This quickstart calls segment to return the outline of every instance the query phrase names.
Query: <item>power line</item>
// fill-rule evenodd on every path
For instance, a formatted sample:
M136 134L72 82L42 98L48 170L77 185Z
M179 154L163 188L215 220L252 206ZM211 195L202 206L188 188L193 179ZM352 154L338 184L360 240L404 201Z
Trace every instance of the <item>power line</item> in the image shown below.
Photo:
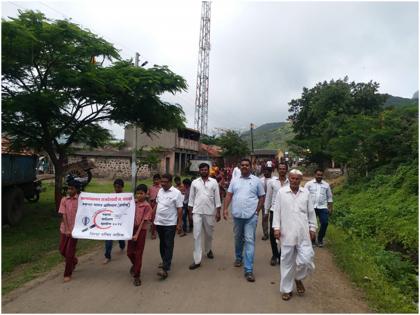
M23 7L16 4L16 3L9 1L5 1L7 2L14 5L19 8L20 8L24 10L25 10L27 9Z
M65 18L69 20L72 20L80 25L81 27L86 28L83 24L69 16L49 5L48 5L41 1L38 1L39 3L61 15ZM121 42L116 41L109 37L102 35L103 38L112 43L114 43L123 48L130 51L135 54L137 53L137 51L120 43Z
M86 27L79 21L67 15L61 11L41 1L37 1L39 3L50 10L60 15L64 18L68 20L72 20L74 22L78 24L83 28L88 29L92 29ZM133 49L119 42L114 40L108 36L106 36L102 35L102 37L111 43L114 43L122 48L131 52L134 54L137 52ZM29 8L22 7L11 1L6 1L24 10L28 10ZM148 58L143 58L146 59Z

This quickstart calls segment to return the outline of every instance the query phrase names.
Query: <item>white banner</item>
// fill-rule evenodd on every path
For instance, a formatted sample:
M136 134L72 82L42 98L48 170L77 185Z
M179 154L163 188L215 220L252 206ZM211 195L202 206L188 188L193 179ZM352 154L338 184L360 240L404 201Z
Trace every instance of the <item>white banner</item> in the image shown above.
M135 207L135 202L133 193L93 193L81 192L78 201L78 207L75 221L75 225L71 235L75 238L80 239L111 240L128 240L132 239L134 223Z

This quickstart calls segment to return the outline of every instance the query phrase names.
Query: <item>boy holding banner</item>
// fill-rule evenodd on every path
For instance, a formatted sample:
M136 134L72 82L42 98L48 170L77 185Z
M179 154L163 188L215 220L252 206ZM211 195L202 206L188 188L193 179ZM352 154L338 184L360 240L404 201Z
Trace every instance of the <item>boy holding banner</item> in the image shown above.
M127 255L133 265L130 269L130 273L134 278L134 286L140 286L141 284L140 275L142 263L142 257L145 245L146 238L147 234L148 222L150 222L152 218L152 209L150 205L146 200L147 192L148 190L146 185L141 184L136 187L136 202L134 222L133 239L128 241L127 250Z
M105 259L103 263L104 264L108 264L111 260L111 255L113 244L113 240L106 240L105 243L105 254L104 252ZM113 184L115 193L123 193L124 183L125 182L121 179L116 179ZM119 240L119 246L122 252L124 250L125 246L125 241L123 240Z
M65 259L64 282L68 282L71 280L71 276L78 262L78 260L75 255L76 251L77 239L73 238L71 234L75 223L76 214L78 205L78 196L80 185L77 181L70 181L68 184L68 196L62 198L58 212L62 215L62 221L60 227L60 232L61 234L60 239L59 250L61 254Z

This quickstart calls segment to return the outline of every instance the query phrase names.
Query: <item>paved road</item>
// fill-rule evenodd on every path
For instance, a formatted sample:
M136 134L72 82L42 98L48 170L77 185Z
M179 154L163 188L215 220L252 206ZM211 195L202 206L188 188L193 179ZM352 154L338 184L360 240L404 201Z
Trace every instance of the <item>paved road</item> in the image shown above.
M63 265L53 271L43 279L29 283L23 288L11 293L3 298L3 312L8 313L22 312L27 313L167 313L328 313L362 313L370 312L359 291L355 290L344 274L337 269L327 248L317 248L315 257L316 271L310 278L304 281L307 291L304 297L295 296L288 302L282 301L279 291L279 268L268 265L271 254L269 241L261 241L261 227L259 222L256 248L255 269L256 283L249 283L244 279L242 268L233 268L233 236L231 219L227 222L222 220L215 229L214 252L215 260L203 259L201 268L192 271L187 268L192 261L192 234L182 238L176 237L172 271L166 280L161 282L156 275L157 266L160 261L158 250L158 240L147 239L143 263L141 287L134 287L129 273L129 261L125 254L120 252L115 243L112 263L102 266L102 251L97 251L82 257L70 283L63 284L62 279Z

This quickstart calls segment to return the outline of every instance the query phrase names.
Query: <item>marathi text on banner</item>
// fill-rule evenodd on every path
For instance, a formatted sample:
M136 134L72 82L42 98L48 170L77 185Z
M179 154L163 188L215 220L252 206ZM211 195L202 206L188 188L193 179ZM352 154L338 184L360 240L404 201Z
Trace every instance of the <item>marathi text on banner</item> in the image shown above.
M134 223L135 207L134 195L131 193L91 193L83 192L79 195L78 204L78 208L75 221L75 225L71 235L75 238L80 239L111 240L128 240L132 239Z

